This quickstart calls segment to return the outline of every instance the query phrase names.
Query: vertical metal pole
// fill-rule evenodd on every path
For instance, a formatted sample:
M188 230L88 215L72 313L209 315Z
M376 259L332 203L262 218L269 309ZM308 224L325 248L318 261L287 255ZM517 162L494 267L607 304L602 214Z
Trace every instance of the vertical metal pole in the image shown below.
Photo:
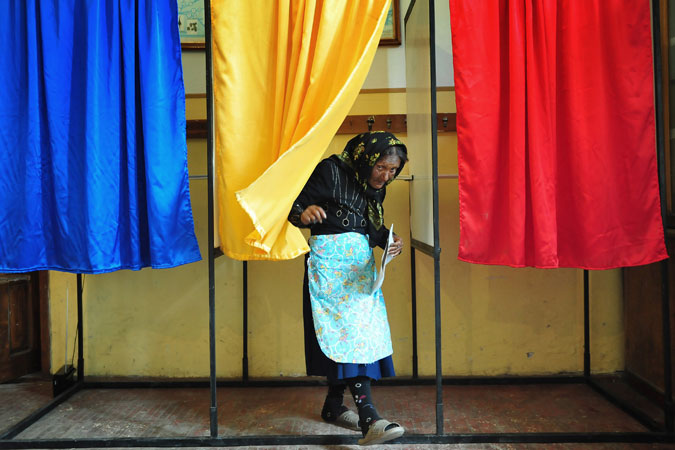
M670 324L669 285L669 260L663 260L660 264L661 269L662 315L662 327L664 374L664 419L667 431L671 433L675 430L675 425L673 421L672 381L671 333Z
M411 299L412 307L412 371L413 380L418 378L418 358L417 313L416 288L416 274L415 253L415 249L411 246L410 250L411 252L411 290L412 295Z
M591 373L590 350L590 303L589 280L589 271L584 269L583 273L584 291L584 377L588 380Z
M662 220L664 231L667 227L666 182L665 149L663 90L661 39L661 16L659 0L652 0L652 16L654 75L654 86L656 127L657 155L659 170L659 183L661 202ZM667 431L673 433L675 425L673 421L672 378L671 335L669 285L669 260L665 260L660 263L661 271L662 335L663 343L664 383L664 422Z
M248 372L248 301L248 280L247 261L243 261L243 347L242 370L242 381L247 382L249 377Z
M442 359L441 336L441 310L440 287L440 256L438 179L437 122L436 75L435 36L435 19L434 0L429 0L430 59L431 87L431 126L432 148L432 172L433 194L433 210L434 252L434 274L435 296L435 329L436 351L436 421L437 435L443 435L443 409L442 386Z
M213 129L214 119L213 94L211 19L211 0L204 0L205 26L206 87L207 115L207 146L208 210L208 249L209 303L209 348L210 370L210 437L217 437L218 433L216 387L216 350L215 327L215 261L214 248L215 244L214 227L214 172Z
M444 433L443 428L443 408L442 385L442 356L441 333L441 312L440 289L440 248L436 247L434 251L435 290L435 328L436 362L436 417L437 435L441 435Z
M77 273L77 309L78 323L77 327L78 349L77 377L78 383L83 382L84 380L84 369L83 346L84 337L83 328L83 285L82 274Z

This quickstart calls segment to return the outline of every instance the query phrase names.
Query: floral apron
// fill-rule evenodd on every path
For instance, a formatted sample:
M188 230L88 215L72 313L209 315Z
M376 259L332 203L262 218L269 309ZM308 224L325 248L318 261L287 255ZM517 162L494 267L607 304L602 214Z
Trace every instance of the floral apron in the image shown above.
M380 288L372 296L370 293L376 273L373 255L366 236L352 232L339 234L313 236L309 239L310 253L307 264L310 297L315 331L320 348L329 359L340 363L372 363L393 353L391 338L384 299Z

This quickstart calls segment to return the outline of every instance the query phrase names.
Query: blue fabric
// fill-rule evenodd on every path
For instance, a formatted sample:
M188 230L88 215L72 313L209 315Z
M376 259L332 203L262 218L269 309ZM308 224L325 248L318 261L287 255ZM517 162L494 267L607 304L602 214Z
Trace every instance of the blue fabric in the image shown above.
M309 240L310 252L307 262L307 267L314 325L317 339L322 350L331 360L344 363L368 364L381 359L393 353L390 330L385 302L380 288L372 295L372 288L377 274L372 250L367 237L355 232L311 236Z
M314 328L310 295L308 283L307 263L308 255L305 256L305 271L303 285L303 320L304 330L306 373L311 376L326 376L329 383L335 383L342 380L359 376L366 376L375 380L385 377L395 377L395 371L392 356L388 356L372 363L368 364L338 363L330 359L324 354L319 345Z
M0 73L0 272L19 272L47 269L86 273L97 273L146 267L164 268L197 261L200 256L195 234L189 195L185 125L185 106L176 0L7 0L0 2L0 53L4 68Z
M385 377L391 377L395 376L395 372L393 364L392 356L388 356L380 360L369 364L335 363L335 368L328 371L327 377L328 381L332 383L338 380L343 380L360 376L365 376L375 380Z

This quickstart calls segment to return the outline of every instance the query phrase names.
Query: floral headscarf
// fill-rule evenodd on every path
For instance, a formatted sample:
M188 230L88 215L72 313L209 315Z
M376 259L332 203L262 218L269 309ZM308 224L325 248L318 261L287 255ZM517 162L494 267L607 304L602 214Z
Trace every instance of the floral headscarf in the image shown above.
M343 151L335 157L353 172L358 183L364 190L368 202L368 218L375 230L379 230L383 224L383 216L382 201L384 197L385 188L401 171L405 163L403 159L394 177L388 180L384 187L377 189L372 188L368 183L368 179L376 162L389 147L395 146L400 147L407 156L407 147L392 134L384 131L375 131L357 135L349 141Z

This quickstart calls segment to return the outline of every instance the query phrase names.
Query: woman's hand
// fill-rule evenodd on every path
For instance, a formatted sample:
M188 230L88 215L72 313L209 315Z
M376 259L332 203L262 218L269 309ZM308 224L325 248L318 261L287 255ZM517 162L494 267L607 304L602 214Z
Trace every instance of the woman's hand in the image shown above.
M325 211L320 207L316 205L310 205L303 211L300 217L301 222L305 225L311 225L317 223L322 223L323 219L327 218Z
M403 246L403 242L401 238L397 235L395 233L393 236L393 243L389 245L388 254L389 255L393 257L397 256L401 253Z

